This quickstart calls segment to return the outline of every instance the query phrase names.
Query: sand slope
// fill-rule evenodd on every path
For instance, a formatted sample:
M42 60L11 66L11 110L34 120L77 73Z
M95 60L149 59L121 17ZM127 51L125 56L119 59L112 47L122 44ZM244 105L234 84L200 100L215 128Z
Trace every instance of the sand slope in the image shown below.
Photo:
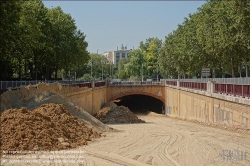
M230 166L237 165L250 166L250 136L245 134L237 133L206 126L185 121L177 120L159 116L158 117L149 115L139 117L148 123L130 124L108 125L114 128L123 131L117 132L109 132L106 137L99 138L85 146L75 149L74 159L75 163L66 163L65 165L79 166L81 164L85 166L118 166L122 165L129 166L147 166L151 165L156 166L208 166ZM246 158L233 159L222 155L226 150L230 150L235 153L238 149L241 152L246 152ZM38 159L38 163L34 165L61 165L63 164L52 159L50 164L40 164L45 159ZM21 162L23 158L22 156L17 164L11 164L9 159L4 161L3 165L26 165ZM61 157L55 158L61 161L66 158L64 154ZM80 150L84 151L84 155L77 152ZM245 153L241 153L244 155L239 157L244 157ZM44 155L49 155L48 153L44 153Z

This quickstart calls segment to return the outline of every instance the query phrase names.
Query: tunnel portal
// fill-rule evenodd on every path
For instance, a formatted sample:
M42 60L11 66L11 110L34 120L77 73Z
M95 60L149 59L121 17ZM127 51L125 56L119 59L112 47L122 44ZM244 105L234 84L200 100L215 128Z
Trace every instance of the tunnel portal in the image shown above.
M144 95L127 95L129 96L124 96L114 101L118 106L125 106L129 108L133 113L138 114L147 114L149 111L154 112L160 114L162 114L162 110L164 109L164 103L160 100L150 96Z

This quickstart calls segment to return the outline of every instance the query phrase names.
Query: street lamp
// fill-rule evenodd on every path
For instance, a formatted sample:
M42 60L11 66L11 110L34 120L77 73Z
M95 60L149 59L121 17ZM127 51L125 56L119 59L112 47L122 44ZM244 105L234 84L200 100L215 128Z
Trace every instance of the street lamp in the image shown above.
M104 60L102 58L101 62L102 68L102 81L103 79L103 64Z
M112 62L110 62L110 79L112 79L111 71L112 73L111 69L111 66Z
M88 64L89 67L90 65L91 69L91 76L90 76L92 80L92 67L93 63L92 58L91 60Z
M142 64L142 83L143 81L143 62Z
M92 78L92 66L93 64L91 59L91 61L91 80Z
M37 69L35 65L33 65L33 69L35 70L35 80L37 80Z

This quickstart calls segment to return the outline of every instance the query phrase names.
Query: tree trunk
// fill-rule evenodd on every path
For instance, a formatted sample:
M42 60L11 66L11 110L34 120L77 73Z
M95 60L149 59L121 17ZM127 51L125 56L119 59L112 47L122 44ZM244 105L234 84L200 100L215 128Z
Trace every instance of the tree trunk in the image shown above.
M48 76L50 75L49 71L49 67L47 65L46 68L46 77L45 77L48 81L50 77Z
M24 64L24 72L27 78L27 61L25 57Z
M58 74L58 70L56 66L55 68L55 79L57 79Z
M231 65L232 73L232 77L235 78L234 65L233 58L231 58Z
M222 78L225 78L225 71L223 66L222 69Z
M22 81L22 70L21 59L18 59L19 63L19 80Z
M238 66L238 72L240 76L240 79L242 77L241 68L241 66Z
M213 69L212 67L212 78L215 78L215 73L216 75L215 71L214 67Z
M4 73L3 80L6 80L7 74L8 65L7 64L9 63L6 62L4 66L5 66L4 69Z
M248 77L248 65L246 65L246 77Z
M35 80L37 80L37 56L36 53L34 58L35 60L34 64L35 70Z

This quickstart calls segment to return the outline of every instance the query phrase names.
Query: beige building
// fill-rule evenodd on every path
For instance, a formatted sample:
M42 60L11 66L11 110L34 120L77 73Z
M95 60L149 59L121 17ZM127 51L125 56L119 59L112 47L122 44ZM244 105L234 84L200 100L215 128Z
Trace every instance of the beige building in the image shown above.
M122 44L121 49L122 50L118 50L118 46L116 51L108 51L102 54L109 60L109 62L114 64L117 65L119 61L119 60L130 57L128 55L128 54L130 50L127 50L127 49L126 45L124 48L123 46Z

